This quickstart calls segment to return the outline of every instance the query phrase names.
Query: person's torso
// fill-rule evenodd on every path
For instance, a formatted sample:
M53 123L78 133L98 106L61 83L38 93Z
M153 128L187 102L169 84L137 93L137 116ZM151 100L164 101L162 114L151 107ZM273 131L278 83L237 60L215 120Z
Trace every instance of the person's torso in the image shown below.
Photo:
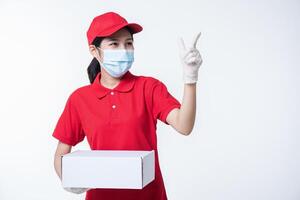
M155 150L155 180L141 190L135 189L93 189L88 191L86 195L86 199L91 200L112 200L116 199L129 200L135 200L139 199L148 200L166 200L167 198L159 163L157 147L156 126L157 121L153 117L151 110L151 98L150 94L151 86L155 81L153 78L137 76L133 85L128 84L126 87L119 90L105 88L101 94L92 95L96 88L91 85L82 87L77 90L76 107L88 142L92 150Z

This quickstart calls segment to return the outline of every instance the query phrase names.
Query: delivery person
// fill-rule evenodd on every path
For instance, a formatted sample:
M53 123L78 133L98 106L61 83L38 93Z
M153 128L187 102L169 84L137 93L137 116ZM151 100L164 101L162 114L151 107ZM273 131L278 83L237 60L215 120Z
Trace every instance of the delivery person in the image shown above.
M196 108L196 84L198 77L198 70L202 62L200 54L196 47L200 33L195 37L193 45L189 48L185 47L182 38L180 43L181 49L181 57L183 68L184 91L182 103L172 96L162 82L155 78L147 76L136 76L129 71L134 60L133 34L142 31L142 27L135 23L129 23L121 16L114 12L108 12L94 18L87 32L87 36L90 54L94 57L87 71L91 84L80 87L74 90L69 96L52 135L59 140L55 154L54 165L57 174L61 180L61 155L71 152L71 148L80 142L86 137L91 150L155 150L155 179L142 189L79 188L64 188L76 194L86 192L86 200L166 200L167 196L159 164L156 131L157 119L172 127L181 134L190 135L194 125Z

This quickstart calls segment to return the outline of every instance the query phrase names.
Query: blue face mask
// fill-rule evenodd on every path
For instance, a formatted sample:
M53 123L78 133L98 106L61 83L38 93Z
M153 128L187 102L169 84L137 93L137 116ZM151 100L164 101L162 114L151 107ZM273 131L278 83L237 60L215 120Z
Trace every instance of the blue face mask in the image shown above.
M103 51L103 62L99 61L101 65L111 76L116 77L120 77L126 73L131 67L134 60L134 50L118 49L114 50L108 49L104 49L98 48Z

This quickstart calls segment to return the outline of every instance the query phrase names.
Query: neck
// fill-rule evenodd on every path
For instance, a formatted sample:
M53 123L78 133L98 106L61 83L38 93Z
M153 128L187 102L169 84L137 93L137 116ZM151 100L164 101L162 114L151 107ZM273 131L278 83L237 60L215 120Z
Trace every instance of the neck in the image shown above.
M106 70L101 69L101 76L100 81L103 86L107 88L112 89L116 87L119 83L121 79L121 76L120 78L116 78L111 76L106 72L104 71Z

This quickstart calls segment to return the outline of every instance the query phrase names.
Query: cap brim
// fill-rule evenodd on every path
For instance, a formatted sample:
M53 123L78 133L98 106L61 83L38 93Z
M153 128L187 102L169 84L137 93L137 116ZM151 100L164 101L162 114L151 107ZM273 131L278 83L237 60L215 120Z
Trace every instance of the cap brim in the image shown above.
M131 33L134 34L142 31L143 30L142 26L138 25L140 24L134 23L124 23L122 24L121 24L117 26L111 28L104 31L101 31L103 32L97 34L98 37L104 37L112 35L112 34L121 29L125 27L131 28L129 29L133 32Z

